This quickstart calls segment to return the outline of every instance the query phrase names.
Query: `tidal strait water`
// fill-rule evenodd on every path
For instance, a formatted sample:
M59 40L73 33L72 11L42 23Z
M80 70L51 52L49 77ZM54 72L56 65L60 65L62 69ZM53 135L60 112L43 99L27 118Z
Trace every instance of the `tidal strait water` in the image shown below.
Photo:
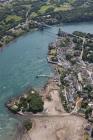
M6 109L5 104L9 98L20 95L21 92L27 87L31 85L32 86L36 88L38 88L42 87L46 83L48 79L44 77L36 79L37 74L49 74L53 73L52 67L47 62L47 60L48 44L52 41L56 39L56 35L58 31L59 27L55 26L44 30L43 32L39 31L30 32L25 35L21 37L20 37L11 43L9 44L4 48L0 50L0 140L12 140L15 130L15 126L17 122L17 119ZM93 24L92 22L90 23L78 23L63 25L61 28L65 31L70 33L77 30L78 31L93 33Z

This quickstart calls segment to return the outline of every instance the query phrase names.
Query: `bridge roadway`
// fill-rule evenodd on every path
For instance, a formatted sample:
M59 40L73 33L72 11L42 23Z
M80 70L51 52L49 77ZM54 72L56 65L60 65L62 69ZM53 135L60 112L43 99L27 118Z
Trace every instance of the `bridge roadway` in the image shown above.
M39 23L41 22L34 21L36 25L37 24L39 28L39 26L51 28L52 26L47 24L43 22ZM85 37L78 36L71 33L70 33L63 31L61 32L64 33L68 35L72 35L71 36L80 38L84 41L83 42L82 44L84 45L85 39ZM52 33L51 31L50 33Z

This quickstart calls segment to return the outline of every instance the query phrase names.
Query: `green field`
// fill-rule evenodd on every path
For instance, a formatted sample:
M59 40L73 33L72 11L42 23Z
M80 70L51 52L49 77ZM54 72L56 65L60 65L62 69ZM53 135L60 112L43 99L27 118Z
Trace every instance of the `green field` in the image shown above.
M8 15L5 20L7 21L5 22L9 22L13 21L17 22L22 20L23 19L19 16L13 15Z

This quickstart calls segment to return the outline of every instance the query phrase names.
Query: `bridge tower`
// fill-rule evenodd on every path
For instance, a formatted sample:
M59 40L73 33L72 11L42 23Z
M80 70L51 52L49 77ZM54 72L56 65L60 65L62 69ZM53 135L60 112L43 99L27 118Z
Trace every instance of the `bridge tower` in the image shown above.
M67 35L68 34L60 29L62 28L59 28L57 36L58 35L60 37L66 37Z

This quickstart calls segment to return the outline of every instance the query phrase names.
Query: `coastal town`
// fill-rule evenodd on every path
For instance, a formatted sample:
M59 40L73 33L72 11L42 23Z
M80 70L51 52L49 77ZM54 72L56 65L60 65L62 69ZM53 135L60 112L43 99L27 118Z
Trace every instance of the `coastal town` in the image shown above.
M93 140L93 30L92 32L93 24L93 0L0 0L0 60L0 129L0 140L69 140ZM86 21L91 23L87 25ZM78 23L83 22L82 25ZM17 40L18 36L20 38ZM9 48L4 48L6 46Z
M69 140L80 140L78 139L86 140L90 140L93 136L93 130L92 126L93 120L93 94L92 96L93 88L93 70L92 59L93 52L91 47L93 42L93 36L92 34L80 32L76 31L71 34L63 31L59 28L58 34L58 38L53 42L49 44L48 49L48 55L47 59L48 63L51 63L54 67L54 76L52 77L41 91L37 91L33 89L31 89L27 91L23 95L9 101L6 106L14 113L16 113L29 119L31 119L32 123L31 128L29 128L29 129L28 133L23 135L23 140L29 135L31 139L35 140L37 139L37 135L34 134L36 133L38 134L38 139L41 140L42 137L45 140L64 140L69 137ZM70 126L71 130L70 132L69 128ZM72 135L72 129L74 133ZM85 53L86 51L87 49L87 53ZM51 134L54 133L55 131L55 134ZM41 128L41 132L40 129L39 128ZM43 130L44 133L42 133Z
M59 35L58 39L53 43L49 45L49 53L48 62L57 64L59 67L58 66L58 71L60 75L60 81L62 85L61 90L63 98L65 97L65 103L64 103L66 110L68 110L70 112L77 113L78 111L83 112L87 109L89 109L92 116L92 107L93 103L92 99L93 75L92 70L93 72L92 57L93 53L91 47L93 34L88 34L76 31L72 34L68 34L64 32L60 32L60 29L58 35ZM87 116L85 117L89 117L91 116ZM87 53L84 52L88 51L87 52Z

